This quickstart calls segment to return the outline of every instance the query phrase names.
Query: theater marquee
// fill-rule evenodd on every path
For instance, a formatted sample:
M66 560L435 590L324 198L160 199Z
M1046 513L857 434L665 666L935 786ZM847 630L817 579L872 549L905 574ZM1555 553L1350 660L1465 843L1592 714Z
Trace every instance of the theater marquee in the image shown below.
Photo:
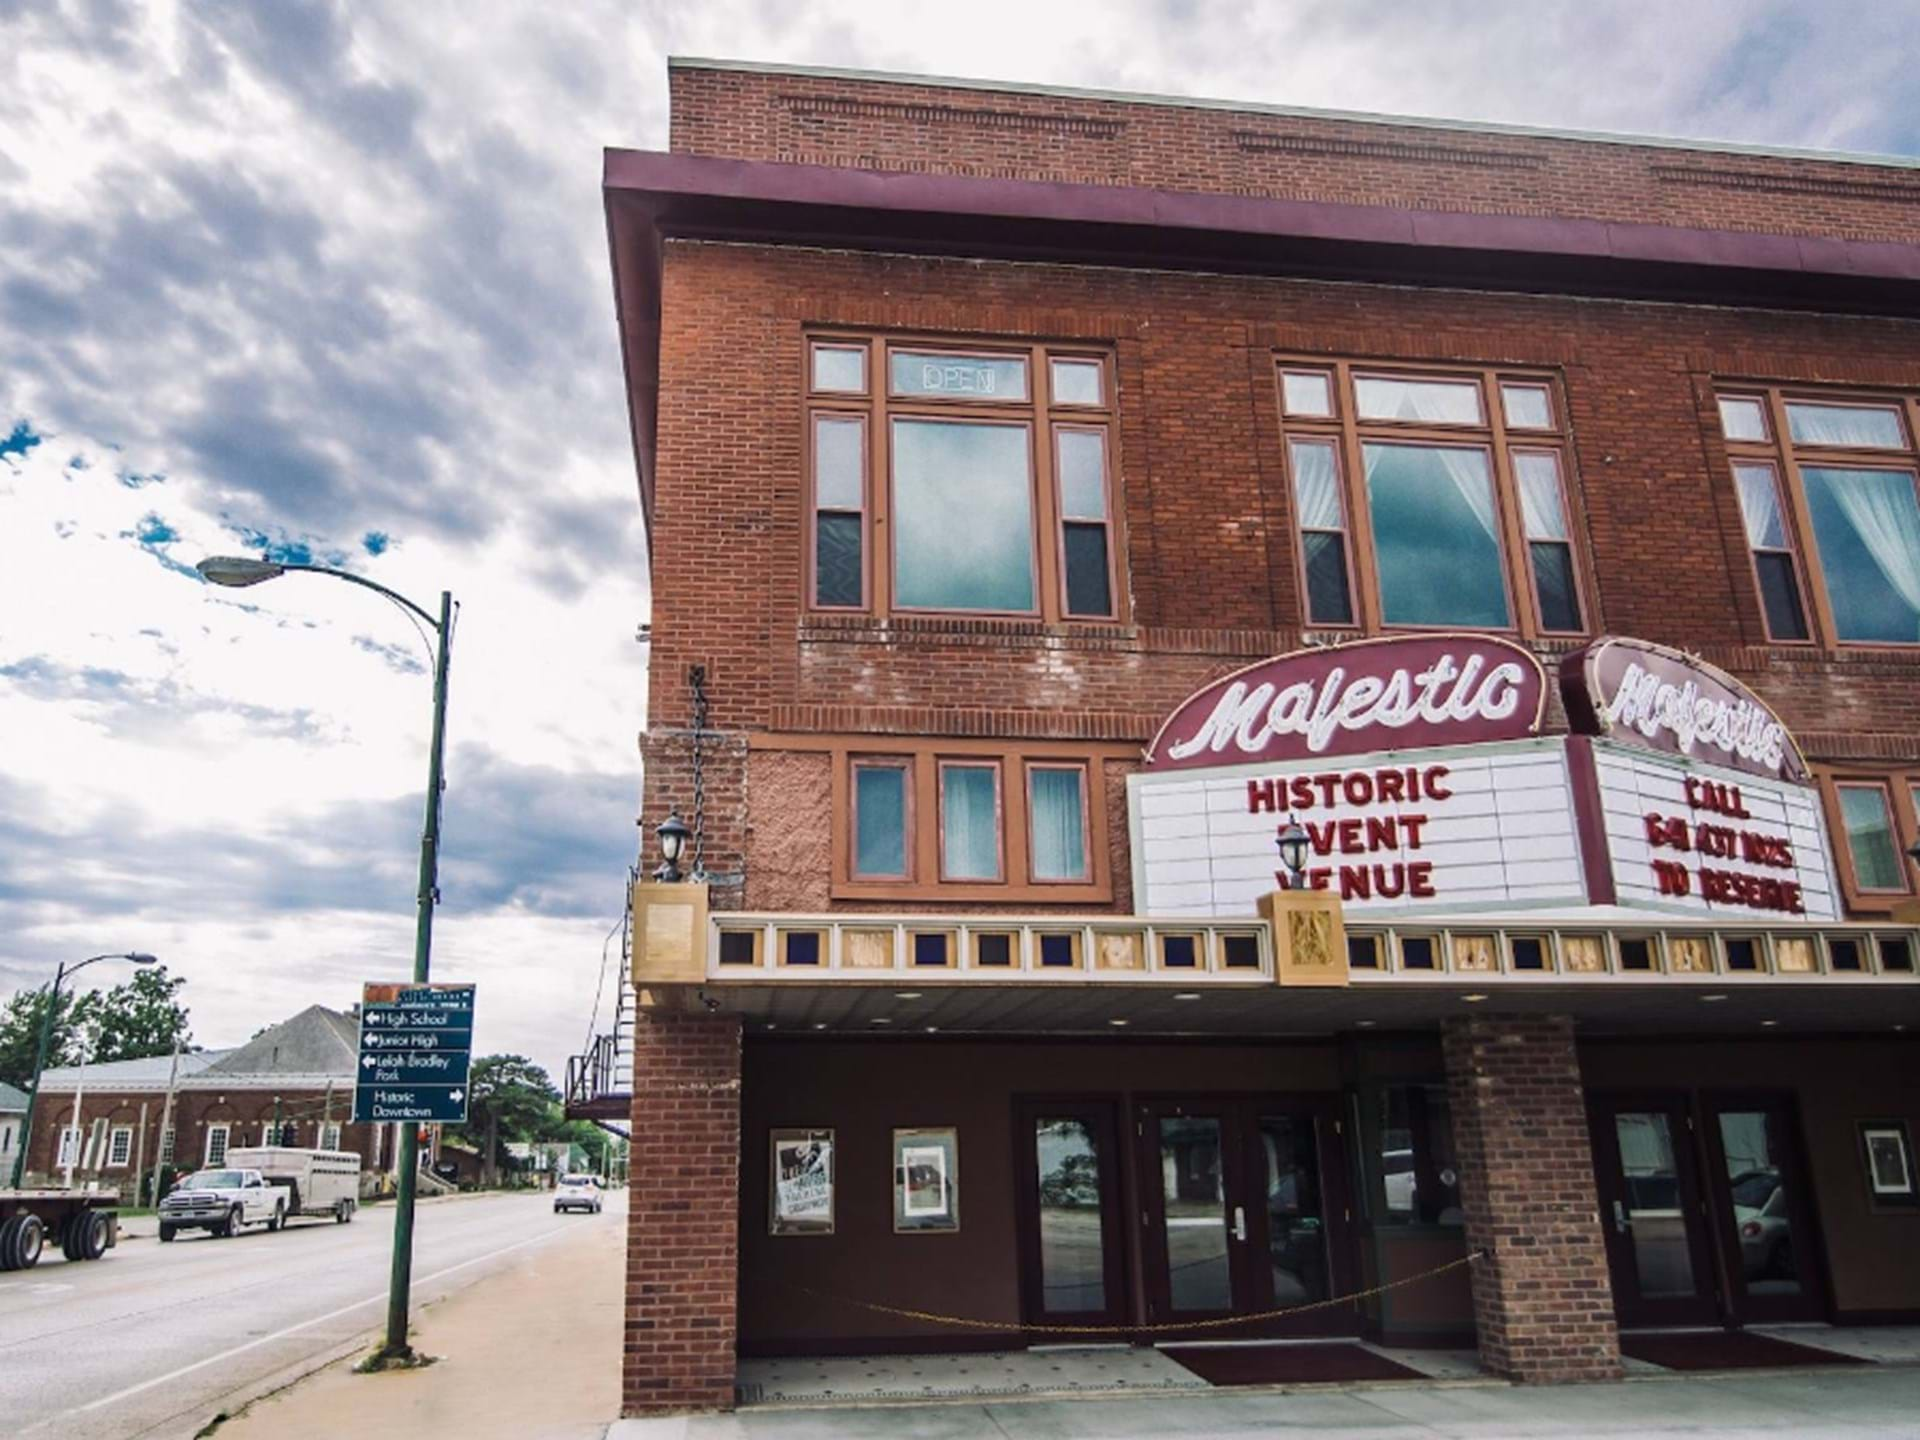
M1261 896L1282 885L1276 832L1296 819L1310 836L1306 884L1338 893L1350 910L1488 910L1609 904L1706 915L1831 919L1838 917L1823 815L1792 737L1763 703L1724 673L1643 642L1608 638L1567 659L1561 677L1573 736L1539 737L1546 681L1530 652L1494 637L1438 635L1381 640L1283 655L1221 678L1178 706L1149 746L1143 772L1129 779L1135 891L1141 913L1170 916L1249 915Z

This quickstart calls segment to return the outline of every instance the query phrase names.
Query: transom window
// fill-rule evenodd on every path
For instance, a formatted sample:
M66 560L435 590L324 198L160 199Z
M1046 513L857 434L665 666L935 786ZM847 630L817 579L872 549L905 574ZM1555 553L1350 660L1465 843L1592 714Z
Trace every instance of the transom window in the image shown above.
M1920 644L1920 453L1915 450L1914 399L1828 396L1767 387L1719 394L1718 406L1768 637L1776 642Z
M1514 631L1527 635L1584 633L1588 624L1569 493L1567 445L1557 387L1549 377L1497 372L1408 370L1344 362L1282 360L1279 387L1292 494L1301 539L1300 564L1307 622L1313 627L1442 627Z
M1112 369L1107 356L1040 346L974 348L851 337L809 339L809 484L808 599L816 610L1027 615L1050 620L1117 620L1120 598L1112 424Z
M1060 742L1036 742L1014 749L985 742L935 742L914 742L893 753L869 752L849 744L836 761L834 894L839 898L974 898L1085 901L1110 897L1109 866L1095 824L1105 813L1100 758Z

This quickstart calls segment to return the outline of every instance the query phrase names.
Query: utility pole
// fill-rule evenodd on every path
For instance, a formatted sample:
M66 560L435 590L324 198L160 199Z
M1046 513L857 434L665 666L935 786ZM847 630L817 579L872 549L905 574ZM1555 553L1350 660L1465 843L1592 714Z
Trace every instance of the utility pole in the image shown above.
M176 1033L159 1133L156 1138L154 1164L152 1174L151 1195L152 1203L157 1210L162 1197L160 1193L161 1174L165 1161L166 1135L172 1126L181 1046L180 1035Z
M133 1169L134 1185L133 1205L137 1208L139 1204L139 1179L143 1172L149 1110L149 1103L143 1100L140 1107L140 1115Z

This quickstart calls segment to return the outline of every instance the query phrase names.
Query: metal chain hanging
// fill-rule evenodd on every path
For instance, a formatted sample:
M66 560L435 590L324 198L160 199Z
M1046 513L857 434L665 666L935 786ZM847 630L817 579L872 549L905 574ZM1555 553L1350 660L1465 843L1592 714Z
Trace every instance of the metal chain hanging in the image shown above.
M692 766L694 795L692 824L693 836L692 878L696 881L705 881L704 852L704 779L702 743L707 726L708 702L705 685L705 666L694 665L689 668L689 682L693 697L692 732Z

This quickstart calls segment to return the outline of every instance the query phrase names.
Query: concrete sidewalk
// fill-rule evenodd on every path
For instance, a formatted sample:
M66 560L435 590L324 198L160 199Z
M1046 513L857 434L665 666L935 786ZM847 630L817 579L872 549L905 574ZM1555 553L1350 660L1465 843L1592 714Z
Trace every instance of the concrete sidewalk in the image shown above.
M1863 1367L1629 1379L1611 1384L1552 1387L1431 1385L1402 1382L1270 1392L1224 1389L1161 1397L841 1408L750 1409L732 1415L618 1422L606 1440L979 1440L1247 1440L1279 1434L1331 1434L1343 1440L1508 1437L1771 1437L1830 1436L1850 1440L1920 1437L1920 1367Z
M499 1271L443 1301L415 1311L412 1339L418 1353L437 1358L430 1367L361 1375L351 1367L374 1346L374 1333L353 1354L254 1402L216 1431L220 1440L338 1440L338 1436L399 1434L455 1436L470 1440L600 1440L619 1411L625 1229L624 1193L615 1191L605 1217L581 1218L581 1234L529 1249Z

